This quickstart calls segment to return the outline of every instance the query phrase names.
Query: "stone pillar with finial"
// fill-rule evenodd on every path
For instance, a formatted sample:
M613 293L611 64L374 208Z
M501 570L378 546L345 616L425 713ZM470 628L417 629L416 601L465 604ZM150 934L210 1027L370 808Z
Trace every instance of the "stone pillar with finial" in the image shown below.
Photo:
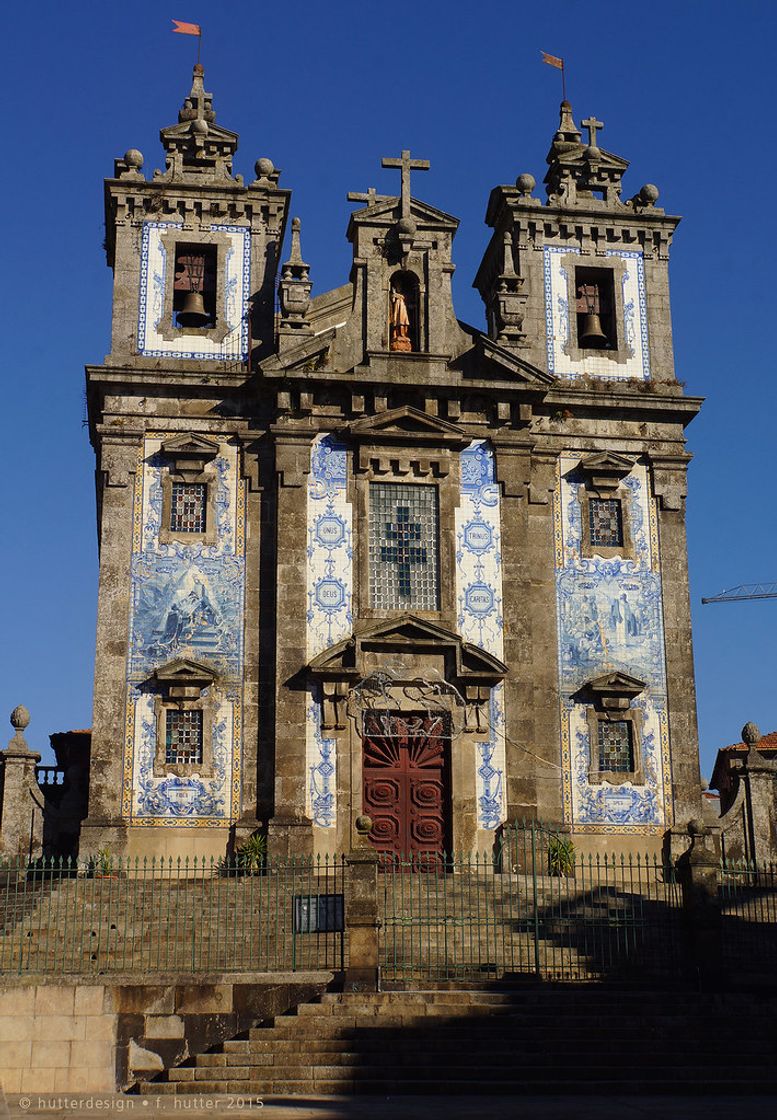
M279 328L279 342L281 350L313 334L307 315L309 308L312 285L309 274L309 265L302 259L300 239L301 221L296 216L292 222L291 250L289 258L282 266L279 284L280 317Z
M5 857L31 860L41 855L43 823L43 797L37 783L35 767L40 761L40 754L31 751L25 739L24 732L30 721L29 711L20 704L11 712L10 721L15 733L4 750L0 752L0 765L2 769L2 808L0 812L0 849Z
M347 855L348 877L346 884L346 929L349 940L349 964L345 974L344 990L353 992L360 991L377 991L379 986L379 923L377 893L378 852L369 844L368 835L374 824L369 816L361 815L355 821L356 840L353 850Z
M777 762L771 761L758 749L762 739L758 726L752 722L747 722L742 729L742 739L747 749L745 757L732 762L732 772L744 788L745 820L746 835L744 836L743 853L750 863L763 864L777 860Z

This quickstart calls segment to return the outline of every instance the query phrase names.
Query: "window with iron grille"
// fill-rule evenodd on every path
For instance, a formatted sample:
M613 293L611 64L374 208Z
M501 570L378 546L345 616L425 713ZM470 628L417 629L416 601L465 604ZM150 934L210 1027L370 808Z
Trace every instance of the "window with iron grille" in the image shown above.
M187 710L169 709L166 713L166 729L165 760L167 764L202 764L203 754L203 714L201 710Z
M623 546L624 540L622 508L620 499L605 499L591 497L588 502L590 539L591 546L610 547L616 548Z
M171 490L171 502L170 531L177 532L204 533L206 528L206 507L207 483L193 483L173 482Z
M599 740L599 770L613 772L632 772L634 768L633 735L631 720L599 720L598 732Z
M369 552L370 600L372 608L389 610L404 609L439 610L439 537L438 494L436 486L386 483L372 483L369 490Z

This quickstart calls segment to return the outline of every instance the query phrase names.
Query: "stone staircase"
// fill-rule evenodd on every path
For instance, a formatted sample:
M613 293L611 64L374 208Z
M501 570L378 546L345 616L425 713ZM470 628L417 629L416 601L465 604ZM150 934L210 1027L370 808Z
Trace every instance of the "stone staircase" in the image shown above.
M138 1087L141 1094L312 1095L410 1093L420 1094L710 1092L774 1092L777 1087L777 998L700 994L685 990L646 991L602 986L526 985L504 990L466 990L398 991L375 994L328 994L260 1026Z

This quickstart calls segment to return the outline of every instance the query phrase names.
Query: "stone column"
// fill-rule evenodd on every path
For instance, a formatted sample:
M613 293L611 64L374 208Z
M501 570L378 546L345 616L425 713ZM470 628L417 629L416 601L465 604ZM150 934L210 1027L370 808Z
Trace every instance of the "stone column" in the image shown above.
M357 847L347 855L348 879L346 886L346 929L349 940L349 964L345 974L344 991L348 992L377 991L379 987L379 958L378 871L378 853L369 843L367 836L372 828L372 819L367 816L359 816L355 823L358 838Z
M36 764L40 762L40 754L30 750L23 734L30 721L28 710L20 705L11 712L10 720L14 733L5 750L0 753L0 762L2 766L2 812L0 818L0 849L6 858L31 861L40 855L43 829L43 797L37 783L35 770Z
M310 470L311 433L275 432L275 468L277 477L276 522L276 541L275 656L276 660L275 689L274 810L268 829L269 849L273 856L311 856L313 849L312 821L305 815L306 797L306 716L307 610L306 589L307 507L306 480Z
M687 935L688 965L689 978L706 988L718 988L724 979L723 970L722 939L720 838L719 830L706 827L700 820L692 819L688 825L688 833L691 839L691 847L677 863L682 885Z

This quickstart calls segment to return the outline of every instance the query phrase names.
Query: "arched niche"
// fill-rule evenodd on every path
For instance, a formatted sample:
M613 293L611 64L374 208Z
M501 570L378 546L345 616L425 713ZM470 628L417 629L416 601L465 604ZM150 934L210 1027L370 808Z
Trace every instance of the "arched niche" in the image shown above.
M397 270L390 278L389 290L388 323L389 349L393 352L403 353L418 352L421 348L420 297L420 287L418 278L413 272L406 270Z

